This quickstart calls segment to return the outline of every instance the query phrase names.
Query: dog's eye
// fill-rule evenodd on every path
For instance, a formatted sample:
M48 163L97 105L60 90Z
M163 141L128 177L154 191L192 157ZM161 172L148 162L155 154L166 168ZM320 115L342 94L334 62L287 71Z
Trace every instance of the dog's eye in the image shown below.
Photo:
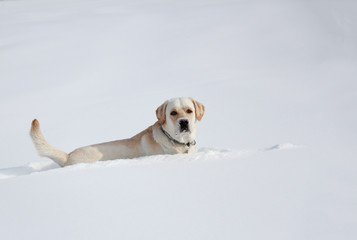
M186 112L190 114L191 112L192 114L192 110L190 109L189 108Z
M172 111L171 114L173 116L177 115L177 112L176 111Z

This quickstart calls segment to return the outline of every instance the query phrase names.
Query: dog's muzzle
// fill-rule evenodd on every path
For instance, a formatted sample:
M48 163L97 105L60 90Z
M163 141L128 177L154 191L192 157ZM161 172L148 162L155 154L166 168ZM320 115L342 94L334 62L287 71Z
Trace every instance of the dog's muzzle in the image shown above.
M189 128L189 121L186 119L181 119L180 121L179 119L180 132L186 132L190 131Z

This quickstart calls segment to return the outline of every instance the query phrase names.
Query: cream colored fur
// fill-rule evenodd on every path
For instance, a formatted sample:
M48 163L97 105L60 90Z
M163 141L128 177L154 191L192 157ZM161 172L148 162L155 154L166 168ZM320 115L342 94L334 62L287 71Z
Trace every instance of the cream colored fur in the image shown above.
M40 156L48 157L61 166L66 166L78 163L91 163L97 161L134 158L142 156L161 154L166 154L189 153L195 150L195 145L184 145L173 142L161 131L161 126L171 137L180 142L184 143L188 143L195 140L196 136L196 124L197 120L201 120L205 110L204 106L191 98L175 98L167 101L156 110L156 114L158 119L156 123L140 133L131 138L87 146L79 148L68 154L50 145L45 139L41 132L38 119L33 120L31 128L30 135L37 150ZM189 131L181 132L179 122L183 120L188 120ZM171 114L174 110L177 114Z

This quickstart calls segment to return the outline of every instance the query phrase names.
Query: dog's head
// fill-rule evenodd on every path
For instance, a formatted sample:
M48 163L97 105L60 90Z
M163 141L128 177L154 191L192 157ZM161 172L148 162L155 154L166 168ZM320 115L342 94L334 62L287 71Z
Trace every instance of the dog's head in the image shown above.
M193 141L196 137L196 122L201 120L204 114L205 109L204 105L190 98L174 98L167 101L157 108L156 113L158 120L165 130L175 139L181 142L189 142Z

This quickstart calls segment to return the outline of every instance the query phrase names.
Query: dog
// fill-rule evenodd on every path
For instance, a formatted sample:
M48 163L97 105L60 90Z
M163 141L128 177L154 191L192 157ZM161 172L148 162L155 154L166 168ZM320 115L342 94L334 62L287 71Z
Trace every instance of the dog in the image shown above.
M129 139L120 140L92 145L79 148L68 154L50 145L45 139L41 132L39 121L34 119L31 126L30 135L37 151L40 156L48 157L62 167L80 163L92 163L98 161L121 159L129 159L144 156L163 154L178 154L191 153L195 151L196 139L197 132L196 127L197 121L201 120L205 111L205 106L191 98L175 98L166 101L156 109L157 122L143 131Z

